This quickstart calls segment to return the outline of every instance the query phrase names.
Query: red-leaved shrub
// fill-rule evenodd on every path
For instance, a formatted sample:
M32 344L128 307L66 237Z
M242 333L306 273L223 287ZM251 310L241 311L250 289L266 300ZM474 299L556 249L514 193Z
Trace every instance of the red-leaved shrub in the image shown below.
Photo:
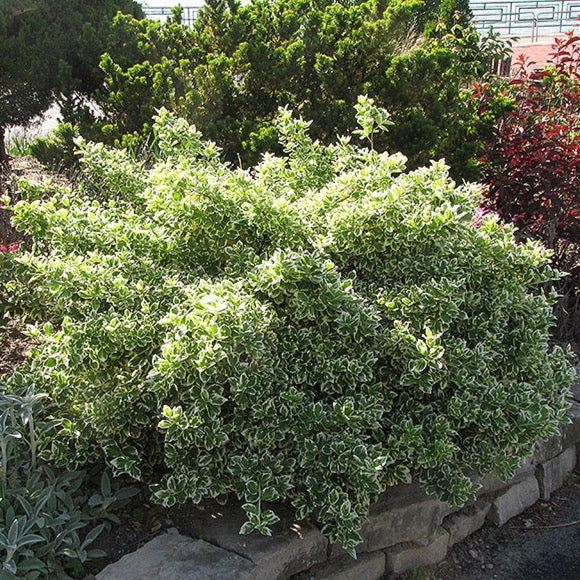
M541 70L533 69L534 63L521 56L516 62L516 74L507 87L507 94L514 99L514 108L500 118L495 132L485 144L481 161L487 189L485 205L518 228L520 237L541 239L554 253L554 263L571 274L559 291L567 293L566 310L578 310L580 280L580 37L572 31L564 38L555 40L549 64ZM483 114L492 96L492 87L483 84L475 94ZM569 331L580 332L576 323L568 318Z

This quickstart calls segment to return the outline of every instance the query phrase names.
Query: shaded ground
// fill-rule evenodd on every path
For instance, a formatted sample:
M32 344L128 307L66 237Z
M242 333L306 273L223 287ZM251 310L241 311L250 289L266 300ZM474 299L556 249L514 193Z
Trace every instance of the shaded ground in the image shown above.
M442 580L577 580L580 576L580 472L578 468L571 476L569 484L553 494L549 502L540 501L522 514L506 523L501 529L489 524L451 550L445 562L423 578Z
M91 545L91 549L100 549L106 551L107 557L89 562L85 566L85 580L91 580L94 576L109 564L117 561L123 556L136 550L155 537L175 525L168 510L164 510L161 506L150 503L145 497L137 496L130 505L116 514L120 518L120 523L112 525L101 534Z
M13 319L8 319L5 323L4 329L0 327L0 381L2 376L12 373L17 366L25 359L26 354L32 343L31 338L23 333L24 324L17 318Z

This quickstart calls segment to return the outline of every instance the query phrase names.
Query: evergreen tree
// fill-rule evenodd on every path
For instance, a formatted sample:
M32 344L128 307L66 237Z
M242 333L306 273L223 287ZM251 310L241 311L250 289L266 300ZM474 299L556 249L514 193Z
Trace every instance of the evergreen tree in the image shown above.
M6 162L7 157L4 145L4 133L9 126L26 123L35 116L43 112L56 100L65 95L88 93L102 82L102 74L98 67L100 54L104 51L113 16L120 10L138 17L143 15L139 4L131 0L96 0L90 3L81 0L0 0L0 162Z

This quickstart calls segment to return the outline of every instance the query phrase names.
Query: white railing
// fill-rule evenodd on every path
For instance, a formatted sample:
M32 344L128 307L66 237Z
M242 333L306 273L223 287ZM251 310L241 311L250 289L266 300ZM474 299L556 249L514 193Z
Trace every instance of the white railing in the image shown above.
M508 37L514 37L536 41L541 37L552 37L567 31L575 25L580 25L580 0L532 0L528 1L518 0L471 0L470 6L473 13L476 27L479 31L484 32L491 28L501 36ZM172 15L172 8L168 6L154 6L144 5L143 9L147 17L158 19L163 21ZM186 25L192 25L201 7L201 2L199 6L186 6L182 8L182 23Z
M144 5L143 10L146 17L164 21L173 14L173 8L169 6L154 6ZM201 6L188 6L182 7L181 17L181 21L183 25L191 26L196 18L201 7Z
M562 34L576 25L580 24L580 0L533 0L529 1L515 0L500 1L502 0L476 1L471 0L470 5L474 15L476 28L482 32L486 32L490 27L501 36L508 37L517 37L523 40L537 41L541 37L551 37Z

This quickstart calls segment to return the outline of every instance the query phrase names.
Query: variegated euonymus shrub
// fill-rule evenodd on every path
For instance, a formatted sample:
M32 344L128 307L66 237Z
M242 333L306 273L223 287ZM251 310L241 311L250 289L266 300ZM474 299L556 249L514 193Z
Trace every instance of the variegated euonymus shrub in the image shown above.
M154 485L154 495L165 505L234 493L244 500L248 519L241 532L265 532L278 519L268 502L290 501L300 519L314 513L328 536L353 553L371 499L387 487L414 478L442 499L458 505L472 498L477 488L466 473L493 471L507 477L537 439L549 436L565 417L564 395L572 375L564 351L547 345L552 299L537 287L554 276L545 250L535 243L515 244L512 230L491 216L472 220L480 199L476 186L453 184L442 161L407 174L403 155L379 154L344 137L331 147L308 139L308 124L281 110L277 126L288 157L267 156L252 170L235 169L220 162L219 151L185 123L162 111L156 121L157 157L151 167L124 152L86 143L80 145L86 173L79 191L62 190L44 202L33 185L22 191L29 198L14 207L14 222L35 240L34 249L16 259L14 278L7 289L16 306L45 321L36 328L42 343L26 371L38 388L50 394L49 412L64 421L51 449L54 460L72 467L105 458L115 470ZM362 97L358 109L362 139L389 123L386 115Z

